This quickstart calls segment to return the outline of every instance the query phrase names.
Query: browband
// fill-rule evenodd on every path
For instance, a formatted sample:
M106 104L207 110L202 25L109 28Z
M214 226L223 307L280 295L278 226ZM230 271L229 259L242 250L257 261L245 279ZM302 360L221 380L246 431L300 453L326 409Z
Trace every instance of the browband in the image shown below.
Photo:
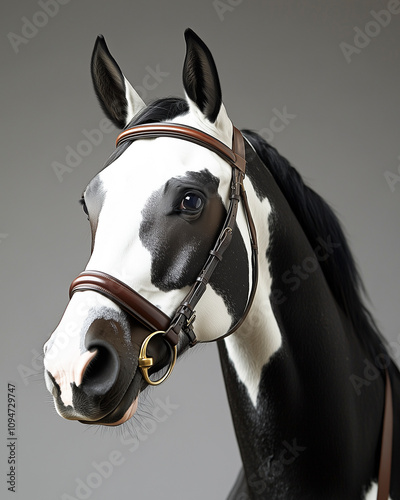
M176 138L185 140L207 148L217 154L231 165L239 169L244 175L246 165L244 149L243 137L239 130L233 127L233 150L222 142L210 135L198 129L184 125L169 123L154 123L136 126L128 129L119 134L116 140L116 147L127 141L132 141L140 139L148 139L162 137Z

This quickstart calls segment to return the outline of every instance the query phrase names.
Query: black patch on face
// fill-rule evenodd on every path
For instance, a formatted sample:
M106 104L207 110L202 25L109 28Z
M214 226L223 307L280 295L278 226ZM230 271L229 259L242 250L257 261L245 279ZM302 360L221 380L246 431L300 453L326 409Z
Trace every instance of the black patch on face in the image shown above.
M210 251L214 246L223 225L226 215L226 210L218 192L219 180L207 170L199 172L187 172L185 176L171 179L161 188L152 194L142 212L143 219L138 233L142 242L152 255L151 280L156 287L165 292L189 286L193 284L206 261ZM230 246L226 252L223 260L218 266L210 282L211 287L222 297L234 321L240 318L246 304L249 286L248 281L248 261L246 249L240 232L236 230ZM203 209L199 215L191 219L177 209L187 193L198 193L203 198Z
M210 281L210 285L214 289L216 293L222 297L232 318L232 324L236 323L242 316L247 303L249 291L249 268L247 251L241 233L236 226L230 245L226 251L223 260L217 267Z
M224 218L224 208L218 193L219 180L205 170L201 172L188 172L184 177L172 178L163 187L152 194L142 212L143 218L138 235L144 245L152 254L151 281L156 287L165 292L171 290L180 289L194 282L201 266L207 259L208 253L217 237ZM202 195L204 202L204 207L200 216L195 220L187 220L177 209L187 193L195 191Z

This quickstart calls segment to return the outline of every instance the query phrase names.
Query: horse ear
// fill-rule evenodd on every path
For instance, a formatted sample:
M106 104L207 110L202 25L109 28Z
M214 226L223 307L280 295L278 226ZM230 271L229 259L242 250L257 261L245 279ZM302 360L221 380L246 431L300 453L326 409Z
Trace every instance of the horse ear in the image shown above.
M91 61L91 73L95 91L100 104L106 115L118 128L124 128L139 111L145 107L145 103L131 85L123 74L115 60L109 51L103 36L99 35L95 43Z
M187 47L183 70L183 84L187 95L197 106L204 115L213 123L215 122L219 113L222 102L222 98L220 84L215 62L209 49L193 30L187 29L184 33Z

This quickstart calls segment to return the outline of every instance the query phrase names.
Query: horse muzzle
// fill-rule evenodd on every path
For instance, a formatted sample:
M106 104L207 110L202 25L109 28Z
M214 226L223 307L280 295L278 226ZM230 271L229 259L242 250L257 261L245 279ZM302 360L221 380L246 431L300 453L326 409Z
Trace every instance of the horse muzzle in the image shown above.
M126 323L104 317L95 319L90 325L84 336L84 352L81 348L67 349L54 356L50 348L45 357L46 378L47 386L54 398L57 411L64 418L90 424L117 425L129 419L136 412L138 395L148 385L157 385L167 378L171 372L176 360L176 351L156 332L151 333L139 323L129 317L129 337L128 339ZM154 380L154 372L164 369L164 374Z

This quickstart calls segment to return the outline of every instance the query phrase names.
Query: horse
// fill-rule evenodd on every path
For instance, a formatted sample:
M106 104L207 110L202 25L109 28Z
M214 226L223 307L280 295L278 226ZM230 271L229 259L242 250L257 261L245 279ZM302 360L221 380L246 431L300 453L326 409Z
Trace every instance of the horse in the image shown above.
M378 497L400 500L400 374L365 303L363 283L337 216L323 199L304 183L296 169L259 135L250 130L239 131L233 125L224 106L216 64L208 47L191 29L185 30L186 52L183 68L184 98L164 97L146 105L121 71L101 35L97 38L90 63L95 93L107 117L122 131L117 140L117 148L82 193L81 204L91 226L92 250L86 269L71 285L71 298L58 325L44 347L45 381L60 417L90 425L120 426L135 414L139 394L169 377L177 358L201 342L216 342L243 466L228 499L370 499Z

